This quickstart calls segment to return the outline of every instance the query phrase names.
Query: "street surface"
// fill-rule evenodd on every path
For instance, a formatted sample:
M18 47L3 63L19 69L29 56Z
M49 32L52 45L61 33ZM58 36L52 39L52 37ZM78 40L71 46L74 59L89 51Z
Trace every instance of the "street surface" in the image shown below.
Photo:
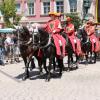
M35 69L30 73L31 79L27 79L26 81L22 81L22 77L24 70L24 64L22 60L20 63L10 64L8 64L4 66L0 66L0 100L100 100L100 61L96 61L98 62L95 64L90 64L86 66L87 65L81 64L79 65L79 69L69 72L64 71L61 79L57 77L53 77L50 82L45 82L45 80L44 76L39 76L39 74L38 69ZM66 66L67 68L67 65Z

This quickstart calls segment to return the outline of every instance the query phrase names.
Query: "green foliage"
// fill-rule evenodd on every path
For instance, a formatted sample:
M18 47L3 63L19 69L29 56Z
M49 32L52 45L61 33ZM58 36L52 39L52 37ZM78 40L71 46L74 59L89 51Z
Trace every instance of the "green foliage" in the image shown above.
M82 26L82 21L78 15L77 13L69 13L64 15L67 17L68 16L72 18L72 22L75 26L76 31L78 29L81 24Z
M19 24L19 20L20 21L22 16L20 15L16 15L14 18L14 24L17 25Z
M6 27L13 27L13 25L10 21L10 20L8 19L13 18L16 16L16 11L15 0L3 0L3 2L1 6L0 7L1 13L3 14L4 18L4 20Z

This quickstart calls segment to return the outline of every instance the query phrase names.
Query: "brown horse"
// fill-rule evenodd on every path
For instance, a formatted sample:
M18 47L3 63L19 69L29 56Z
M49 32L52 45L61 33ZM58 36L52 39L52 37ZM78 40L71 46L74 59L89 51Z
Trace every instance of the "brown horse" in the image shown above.
M32 40L32 36L27 28L28 27L23 26L17 29L17 33L18 37L19 45L20 52L25 64L25 73L23 74L23 78L21 79L26 80L28 77L29 79L29 66L30 62L32 61L32 63L34 63L34 60L33 62L32 60L33 55L34 57L35 55L38 61L39 66L42 66L41 62L41 58L37 56L38 51L40 49L36 48L38 47L34 45ZM32 64L34 65L36 64L34 64ZM34 67L36 66L34 66L32 66Z

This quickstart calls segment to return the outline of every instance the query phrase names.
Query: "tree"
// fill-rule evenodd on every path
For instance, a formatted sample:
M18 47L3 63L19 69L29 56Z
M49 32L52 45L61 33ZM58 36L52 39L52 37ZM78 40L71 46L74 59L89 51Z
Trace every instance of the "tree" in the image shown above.
M14 18L14 24L17 25L19 24L19 20L20 21L22 16L20 15L16 15Z
M12 22L13 20L16 16L16 11L15 0L2 0L2 5L0 7L1 12L4 18L4 20L6 27L13 27L13 22L12 24L10 20L12 17Z
M82 26L82 21L78 15L77 13L69 13L65 14L66 18L68 16L72 18L72 22L75 26L76 31L78 29L81 24ZM65 20L65 22L66 22L66 21Z

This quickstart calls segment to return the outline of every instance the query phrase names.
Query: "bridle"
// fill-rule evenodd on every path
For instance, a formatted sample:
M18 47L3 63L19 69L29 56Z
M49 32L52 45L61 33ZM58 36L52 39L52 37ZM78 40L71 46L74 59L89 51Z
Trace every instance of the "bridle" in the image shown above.
M48 36L49 37L43 40L43 41L41 41L41 36L39 32L35 32L36 33L38 34L38 43L36 43L34 42L34 38L36 34L34 34L34 32L33 32L33 45L37 46L38 48L42 49L42 48L45 48L48 47L50 44L51 43L51 35L48 33L49 34ZM43 47L42 44L46 43ZM48 42L47 41L48 41ZM47 43L46 43L47 42Z

